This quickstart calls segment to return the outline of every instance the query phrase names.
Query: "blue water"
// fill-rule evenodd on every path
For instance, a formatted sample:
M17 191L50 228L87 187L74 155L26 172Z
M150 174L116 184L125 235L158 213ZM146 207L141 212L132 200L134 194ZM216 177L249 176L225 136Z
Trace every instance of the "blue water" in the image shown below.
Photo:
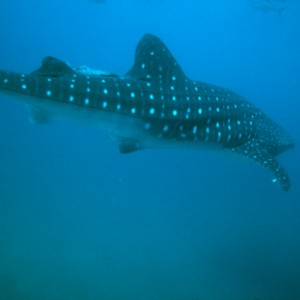
M120 155L116 144L94 129L73 123L60 122L42 126L32 126L28 121L26 108L20 103L6 96L0 95L0 300L71 299L108 300L300 300L300 173L299 168L300 22L300 4L292 0L286 2L288 7L281 15L276 12L265 13L251 8L246 0L235 1L163 0L108 0L104 3L93 3L87 0L10 0L0 2L0 68L28 73L38 68L43 57L51 55L68 61L75 67L83 64L123 75L132 66L135 47L142 35L147 32L155 34L164 40L189 77L227 87L241 93L289 131L297 146L278 158L288 171L292 180L292 190L286 194L271 182L271 174L254 163L241 158L204 150L200 151L180 149L148 150L129 155Z

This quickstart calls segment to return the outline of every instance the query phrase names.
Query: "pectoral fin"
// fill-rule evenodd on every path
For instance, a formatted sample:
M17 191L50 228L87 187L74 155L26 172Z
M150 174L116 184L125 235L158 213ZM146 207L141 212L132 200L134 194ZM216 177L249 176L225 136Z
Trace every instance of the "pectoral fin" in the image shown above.
M119 142L119 149L120 153L125 154L131 153L142 149L140 141L138 139L130 138L121 138Z
M28 107L30 115L29 119L32 124L46 124L52 121L52 117L50 113L47 111L43 109L31 106Z

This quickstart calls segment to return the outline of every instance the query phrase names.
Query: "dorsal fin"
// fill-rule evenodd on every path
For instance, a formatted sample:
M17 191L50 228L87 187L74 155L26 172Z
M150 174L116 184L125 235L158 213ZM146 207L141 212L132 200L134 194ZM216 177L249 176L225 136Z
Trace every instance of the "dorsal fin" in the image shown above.
M32 75L42 76L53 77L58 77L73 73L74 71L68 64L60 60L53 57L48 56L43 59L41 67L35 71L32 72Z
M171 84L171 82L178 81L176 82L184 81L186 77L181 68L169 50L166 46L160 39L155 36L150 34L145 34L139 43L136 48L135 59L134 64L130 71L125 75L134 79L156 82L161 82L163 86L167 86Z

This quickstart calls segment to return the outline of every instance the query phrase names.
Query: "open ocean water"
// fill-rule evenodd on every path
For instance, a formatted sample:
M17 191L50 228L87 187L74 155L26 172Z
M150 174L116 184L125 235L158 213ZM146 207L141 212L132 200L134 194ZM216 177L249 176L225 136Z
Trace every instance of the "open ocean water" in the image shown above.
M284 194L272 180L271 173L247 159L207 150L199 151L184 149L151 149L127 155L120 155L116 144L94 128L64 121L36 127L29 123L27 109L19 102L5 95L0 95L0 300L228 300L300 300L300 179L299 156L300 124L300 3L295 0L271 1L274 5L285 5L284 10L256 8L247 0L210 1L192 0L108 0L104 1L72 0L8 0L0 0L0 69L22 72L30 72L38 68L43 57L51 55L67 61L73 66L85 65L123 75L131 68L136 45L144 33L152 33L160 37L167 45L189 77L229 88L244 96L261 109L288 131L295 141L295 148L282 154L279 159L288 171L292 181L292 189Z

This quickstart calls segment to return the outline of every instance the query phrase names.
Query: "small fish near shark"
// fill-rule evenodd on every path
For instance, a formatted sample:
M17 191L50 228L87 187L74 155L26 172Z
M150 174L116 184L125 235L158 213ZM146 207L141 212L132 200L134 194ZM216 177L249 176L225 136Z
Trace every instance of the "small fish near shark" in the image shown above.
M287 0L249 0L249 3L251 7L259 11L264 12L277 12L280 16L287 7Z
M90 0L90 2L101 4L106 3L106 0Z
M37 123L46 123L57 117L70 119L91 124L108 133L119 141L120 153L128 153L151 147L184 147L199 148L206 145L212 145L247 157L270 170L283 191L288 191L290 187L290 180L287 173L275 157L293 146L293 142L287 133L264 113L236 93L225 88L189 79L185 74L165 44L158 37L146 33L137 46L133 66L123 77L110 73L104 73L84 67L74 69L68 64L53 57L44 58L41 67L29 74L0 71L0 91L21 99L29 107L32 120Z

